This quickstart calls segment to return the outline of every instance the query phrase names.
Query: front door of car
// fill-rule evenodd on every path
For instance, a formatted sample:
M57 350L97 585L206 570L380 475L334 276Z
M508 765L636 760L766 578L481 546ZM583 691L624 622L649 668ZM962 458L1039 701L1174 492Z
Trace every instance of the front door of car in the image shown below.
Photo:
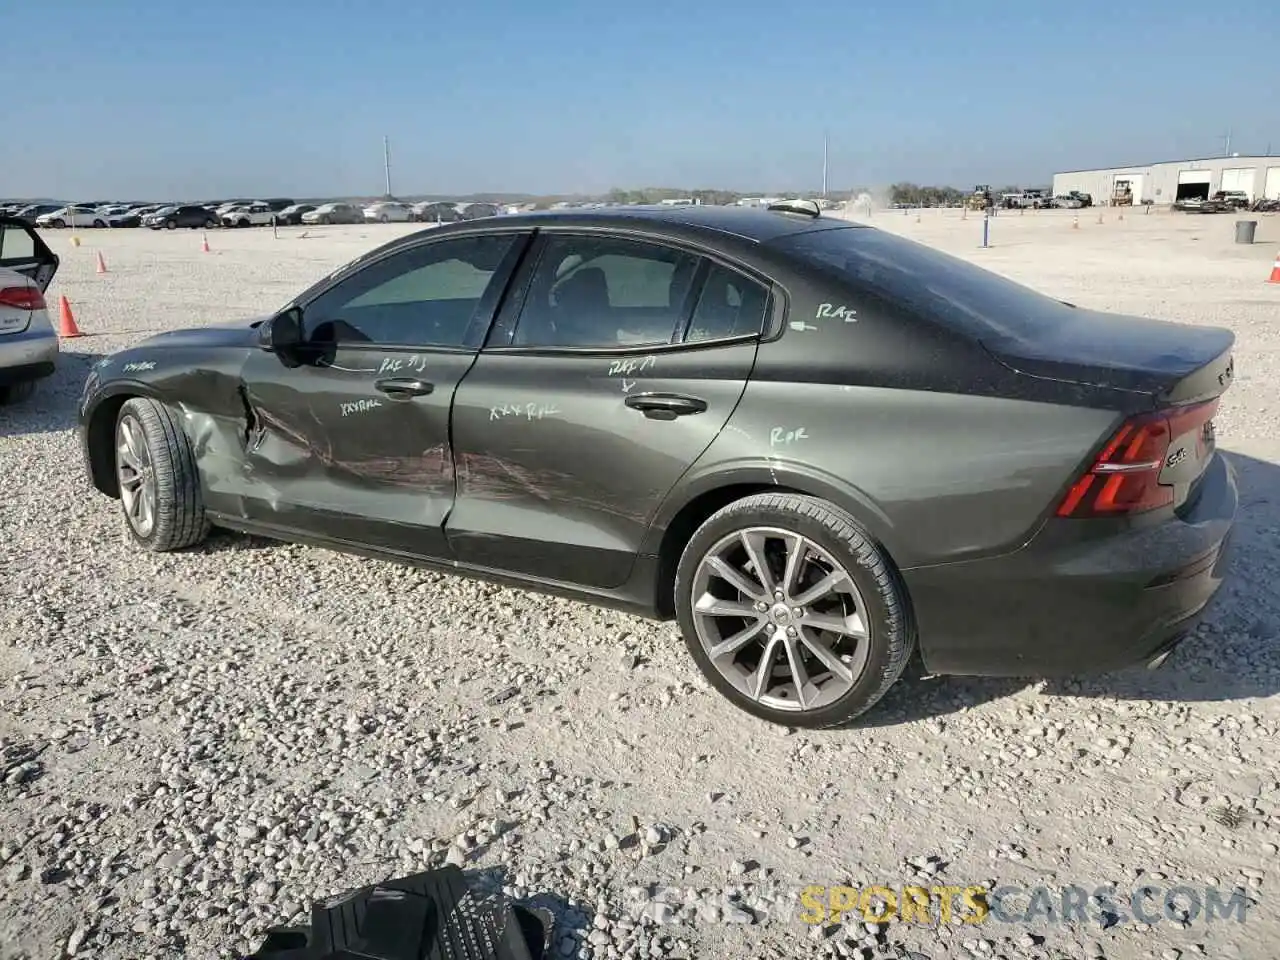
M758 339L770 302L769 288L755 279L681 248L602 233L543 232L522 268L488 342L455 397L453 437L459 492L446 529L456 559L473 565L603 589L616 588L627 580L652 518L665 496L720 432L741 397L754 363Z
M301 305L303 343L296 349L254 352L242 372L247 417L245 514L249 519L309 535L424 557L447 556L442 524L454 500L454 471L449 442L449 417L455 389L472 364L504 284L528 235L513 232L431 239L361 265Z

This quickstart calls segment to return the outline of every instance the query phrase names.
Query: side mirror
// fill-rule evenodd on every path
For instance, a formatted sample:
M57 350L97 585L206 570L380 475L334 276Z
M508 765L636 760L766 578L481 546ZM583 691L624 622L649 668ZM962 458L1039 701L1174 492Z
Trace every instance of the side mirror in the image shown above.
M264 350L271 353L286 354L300 347L304 341L303 333L302 310L298 307L294 307L262 322L258 330L258 344Z

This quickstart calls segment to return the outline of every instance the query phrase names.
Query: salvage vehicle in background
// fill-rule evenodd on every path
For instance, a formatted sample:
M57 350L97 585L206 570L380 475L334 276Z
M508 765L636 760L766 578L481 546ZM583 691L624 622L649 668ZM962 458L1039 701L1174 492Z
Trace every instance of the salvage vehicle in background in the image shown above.
M234 228L269 225L277 213L265 200L244 205L233 207L223 212L221 216L221 224L225 227Z
M303 215L316 209L316 205L303 203L289 205L275 213L275 220L277 224L284 226L301 224Z
M59 259L42 240L31 223L19 217L0 217L0 403L16 402L30 397L37 381L54 373L59 352L59 340L48 315L44 294L59 266Z
M351 224L364 222L364 217L362 209L354 204L343 202L332 202L319 205L313 210L303 214L300 221L304 224Z
M181 227L193 229L201 228L212 229L217 226L216 216L203 206L188 205L162 207L142 218L141 224L154 230L165 229L171 230Z
M65 206L36 217L35 222L37 226L57 229L69 227L91 227L102 228L107 226L105 218L96 212L94 208L86 206Z
M929 672L1027 676L1081 673L1164 660L1221 587L1238 498L1232 467L1216 450L1213 417L1234 376L1231 331L1083 310L886 231L821 216L817 203L794 201L756 210L705 205L577 210L497 217L428 228L379 246L252 324L167 332L103 359L86 378L79 414L87 472L96 490L119 501L125 526L139 549L165 552L201 543L212 525L406 562L677 620L691 657L719 692L749 713L786 726L823 727L852 721L885 695L917 647Z
M413 215L413 209L410 205L396 201L383 201L368 205L363 210L363 219L368 222L388 223L393 222L407 222L411 220Z

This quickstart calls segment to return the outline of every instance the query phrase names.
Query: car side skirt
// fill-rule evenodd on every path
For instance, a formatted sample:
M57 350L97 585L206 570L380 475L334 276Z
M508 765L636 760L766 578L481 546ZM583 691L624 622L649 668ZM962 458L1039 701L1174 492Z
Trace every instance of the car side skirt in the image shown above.
M623 586L613 589L584 588L552 580L516 574L446 559L425 557L356 543L339 539L316 536L285 527L209 511L208 517L213 526L290 543L300 543L373 559L415 566L446 574L482 580L504 586L519 588L612 609L654 621L669 619L657 612L655 603L658 557L638 556L630 577Z

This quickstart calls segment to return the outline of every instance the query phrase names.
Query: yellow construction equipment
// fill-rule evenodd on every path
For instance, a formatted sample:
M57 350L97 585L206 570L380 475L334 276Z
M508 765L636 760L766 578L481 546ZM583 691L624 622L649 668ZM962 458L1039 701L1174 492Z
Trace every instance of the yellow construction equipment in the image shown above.
M967 199L967 208L974 210L984 210L994 204L992 193L989 185L977 185L974 190L973 194Z

